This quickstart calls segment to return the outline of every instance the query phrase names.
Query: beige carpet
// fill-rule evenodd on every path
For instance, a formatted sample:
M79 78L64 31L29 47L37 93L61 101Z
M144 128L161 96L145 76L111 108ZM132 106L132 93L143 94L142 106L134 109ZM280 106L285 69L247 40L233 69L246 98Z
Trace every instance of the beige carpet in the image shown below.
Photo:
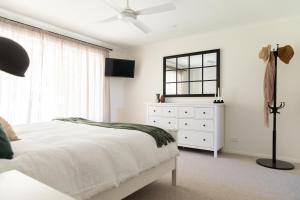
M178 187L171 186L171 175L169 174L163 177L159 180L155 182L126 198L126 200L300 200L300 165L296 165L296 169L291 171L283 171L270 169L259 166L255 163L255 158L222 153L218 159L214 159L210 153L199 151L183 149L180 154L178 165Z

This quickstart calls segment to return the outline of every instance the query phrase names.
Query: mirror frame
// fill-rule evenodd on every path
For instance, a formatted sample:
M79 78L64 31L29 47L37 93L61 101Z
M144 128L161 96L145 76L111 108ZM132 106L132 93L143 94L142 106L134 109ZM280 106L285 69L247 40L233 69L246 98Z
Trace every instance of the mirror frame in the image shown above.
M212 49L214 50L210 50L195 52L191 53L181 54L163 57L163 95L166 97L213 97L215 96L217 92L217 88L220 88L220 49ZM176 88L176 94L166 94L166 63L167 59L168 59L176 58L177 59L181 57L188 57L198 55L202 55L202 71L203 69L203 55L207 54L211 54L209 53L216 53L217 57L216 58L216 77L216 93L203 93L203 83L207 80L204 80L198 81L202 83L202 94L177 94L177 85ZM189 79L188 81L189 89L191 81ZM176 82L173 82L177 84L177 74L176 76ZM191 69L189 65L188 68L189 71ZM176 63L176 69L177 67L177 61Z

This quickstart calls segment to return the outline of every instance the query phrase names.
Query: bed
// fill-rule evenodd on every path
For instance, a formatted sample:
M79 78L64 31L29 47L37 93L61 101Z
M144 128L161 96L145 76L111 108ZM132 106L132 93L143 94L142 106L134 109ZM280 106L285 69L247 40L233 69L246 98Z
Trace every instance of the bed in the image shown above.
M176 185L176 158L178 155L177 143L173 142L160 148L158 148L154 139L149 135L140 131L107 128L59 121L52 121L28 125L18 126L14 127L21 140L12 142L12 146L15 154L14 159L10 160L0 159L0 173L14 169L18 170L54 188L78 199L83 200L119 200L127 196L148 184L154 181L166 173L172 172L172 184ZM172 134L176 138L174 130Z

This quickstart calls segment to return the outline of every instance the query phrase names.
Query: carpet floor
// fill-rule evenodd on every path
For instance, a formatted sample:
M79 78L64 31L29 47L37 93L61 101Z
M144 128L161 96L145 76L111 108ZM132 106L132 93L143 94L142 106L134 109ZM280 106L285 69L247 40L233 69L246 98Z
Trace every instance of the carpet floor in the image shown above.
M287 171L275 170L262 167L255 163L256 158L223 153L222 152L217 160L213 158L212 153L188 149L180 150L180 156L178 160L178 187L171 186L171 174L168 174L157 181L147 186L126 198L126 200L300 200L300 165L296 165L295 170Z

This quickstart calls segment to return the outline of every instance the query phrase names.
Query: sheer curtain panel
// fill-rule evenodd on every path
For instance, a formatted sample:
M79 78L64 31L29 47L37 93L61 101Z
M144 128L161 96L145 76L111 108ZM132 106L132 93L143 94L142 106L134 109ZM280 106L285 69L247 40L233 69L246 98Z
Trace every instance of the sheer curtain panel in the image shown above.
M109 80L104 76L105 62L105 58L108 57L108 50L96 47L70 39L36 29L0 18L0 35L11 39L22 45L26 50L30 58L30 65L26 73L24 78L15 77L4 72L0 71L0 115L13 124L31 123L35 122L48 121L54 118L65 117L81 117L99 121L109 121L110 117Z

